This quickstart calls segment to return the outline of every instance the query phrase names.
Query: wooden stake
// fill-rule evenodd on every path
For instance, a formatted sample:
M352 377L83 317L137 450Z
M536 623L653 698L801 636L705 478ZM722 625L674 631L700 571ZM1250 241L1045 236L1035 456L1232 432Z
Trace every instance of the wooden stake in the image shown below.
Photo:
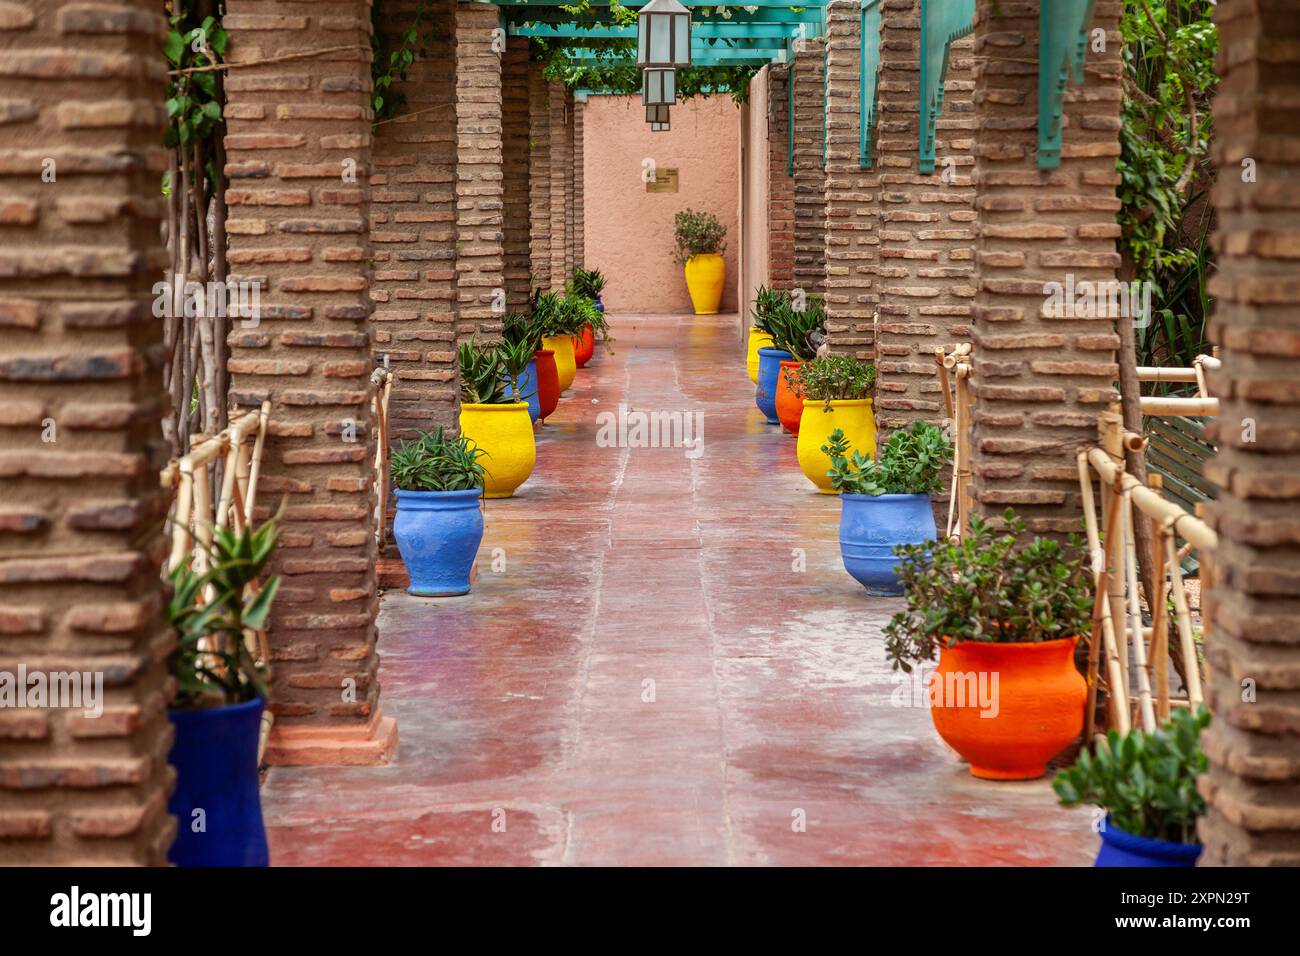
M1168 627L1166 607L1168 584L1166 561L1166 531L1162 522L1151 519L1153 535L1153 566L1156 572L1157 592L1154 596L1149 596L1152 619L1152 629L1151 648L1154 667L1153 675L1156 687L1156 719L1162 725L1169 720L1170 712ZM1162 492L1163 477L1153 472L1148 474L1148 484L1157 495Z

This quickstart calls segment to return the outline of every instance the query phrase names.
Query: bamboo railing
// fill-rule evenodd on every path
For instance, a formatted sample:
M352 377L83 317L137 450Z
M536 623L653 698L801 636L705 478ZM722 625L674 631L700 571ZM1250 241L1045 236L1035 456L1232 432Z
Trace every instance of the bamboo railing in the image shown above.
M387 520L389 465L389 406L394 374L388 369L388 359L385 355L385 367L375 369L370 378L371 405L377 436L375 459L375 477L374 481L375 497L374 514L376 540L381 550L386 542L388 524Z
M949 353L941 346L934 351L940 387L954 440L954 453L947 525L945 535L950 538L959 538L969 528L971 463L970 426L973 406L970 384L973 371L970 343L960 343Z
M1167 721L1172 706L1196 707L1203 703L1202 676L1180 559L1192 547L1200 552L1203 581L1210 572L1208 559L1217 545L1217 535L1208 525L1161 495L1161 476L1152 474L1146 486L1125 470L1125 451L1144 452L1147 439L1124 429L1118 404L1099 416L1099 445L1080 450L1077 459L1087 539L1091 555L1095 589L1093 622L1088 646L1086 740L1092 737L1104 653L1111 726L1126 734L1136 721L1147 731ZM1143 626L1134 522L1150 521L1153 544L1152 563L1157 594L1146 596L1152 625ZM1187 698L1180 701L1171 699L1169 629L1166 605L1172 599ZM1101 498L1101 515L1097 515L1094 475ZM1179 550L1179 538L1187 543Z

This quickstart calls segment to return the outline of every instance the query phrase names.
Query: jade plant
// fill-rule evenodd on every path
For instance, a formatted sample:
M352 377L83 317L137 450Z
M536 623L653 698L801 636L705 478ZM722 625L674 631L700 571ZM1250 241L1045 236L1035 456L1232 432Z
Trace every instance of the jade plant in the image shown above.
M842 429L835 429L820 450L830 458L832 467L827 473L835 489L843 493L876 496L884 494L935 494L941 490L943 469L952 459L953 450L951 442L941 429L925 421L916 421L908 428L894 431L881 449L878 462L856 449L849 455L850 444Z
M177 684L172 706L178 710L238 704L267 696L268 669L249 651L248 636L264 627L280 584L279 577L270 577L257 586L279 541L278 514L255 529L214 528L212 539L212 552L206 570L199 571L186 562L171 572L172 594L167 607L168 622L177 635L177 645L168 658L168 668Z
M697 212L688 208L675 214L674 225L676 246L675 259L679 264L683 264L695 256L706 254L721 254L725 249L725 241L726 229L714 214L707 212Z
M1212 718L1203 707L1194 712L1186 708L1175 709L1167 725L1151 733L1136 728L1124 736L1112 728L1094 754L1084 749L1073 766L1057 774L1052 786L1064 807L1092 804L1104 809L1114 825L1133 835L1183 844L1196 844L1196 821L1205 812L1205 799L1198 790L1197 777L1207 769L1208 761L1200 746L1200 735Z
M513 385L518 391L518 375L510 375L499 347L495 344L480 344L471 339L458 345L461 400L463 404L507 404L517 401L507 387Z
M1092 617L1092 581L1082 540L1072 535L1065 546L1053 539L1036 537L1019 547L1019 541L1027 526L1008 507L999 528L977 516L972 516L970 530L958 540L942 539L895 547L898 572L908 607L894 616L884 630L886 652L895 669L911 672L912 664L935 660L940 647L965 642L1032 643L1068 638L1090 633Z
M455 491L482 488L485 469L478 459L487 454L465 436L449 437L441 426L435 433L420 432L415 440L401 442L399 448L390 454L390 467L394 488L406 491Z
M815 358L799 368L797 383L805 398L824 401L826 410L830 411L832 401L865 399L873 395L876 379L876 370L873 363L861 361L851 356L834 354ZM786 369L787 383L793 388L795 384L790 377L791 369Z

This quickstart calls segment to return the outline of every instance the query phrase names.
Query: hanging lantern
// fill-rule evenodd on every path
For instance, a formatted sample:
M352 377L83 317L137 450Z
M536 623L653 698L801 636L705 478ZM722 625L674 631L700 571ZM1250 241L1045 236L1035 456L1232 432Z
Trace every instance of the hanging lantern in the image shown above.
M652 132L668 131L670 127L670 106L665 104L647 105L646 110L646 120L650 125Z
M677 0L651 0L638 12L638 65L644 69L667 69L688 67L691 63L690 10Z
M645 69L643 73L643 104L648 106L657 105L673 105L676 100L675 71L670 69Z

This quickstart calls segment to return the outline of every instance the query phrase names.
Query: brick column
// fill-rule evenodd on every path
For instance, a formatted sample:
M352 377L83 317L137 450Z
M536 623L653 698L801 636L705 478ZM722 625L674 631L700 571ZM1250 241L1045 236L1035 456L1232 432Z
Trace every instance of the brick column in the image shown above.
M371 157L369 5L365 0L331 0L310 5L262 0L228 0L225 25L230 34L229 58L236 63L267 58L281 51L352 45L353 49L315 58L232 70L228 82L228 233L232 279L262 283L260 322L254 327L236 327L230 337L231 401L248 407L272 400L270 435L261 471L259 518L287 500L282 540L271 570L284 578L270 624L273 676L270 707L277 717L266 757L270 763L373 763L387 761L396 743L396 726L381 716L378 698L372 485L374 452L367 384L371 363L369 316L368 176Z
M529 62L529 187L530 253L531 271L536 287L547 291L550 287L551 181L550 157L551 153L549 85L543 74L543 63Z
M397 375L390 401L390 436L392 443L413 438L416 432L454 423L457 409L455 385L455 181L456 138L452 41L452 0L444 0L441 6L425 12L436 30L431 54L414 62L400 87L407 101L397 116L377 127L374 138L370 220L375 268L370 295L374 303L371 347L376 365L387 359ZM399 33L411 27L417 0L384 3L380 28L390 39L384 48L392 48Z
M951 49L941 115L936 124L935 173L919 173L920 85L919 63L921 38L918 0L890 0L882 24L882 68L879 99L878 162L881 169L878 374L877 423L884 435L917 419L937 421L946 415L933 357L935 347L950 346L970 336L971 304L975 294L973 264L976 233L972 172L974 164L973 59L971 38L956 42ZM936 497L936 505L947 515L946 494Z
M977 244L978 283L974 312L976 410L973 431L973 495L978 512L997 515L1009 504L1024 516L1031 533L1077 532L1080 506L1075 454L1078 446L1095 442L1097 415L1115 395L1117 337L1113 313L1094 318L1047 316L1046 282L1114 280L1119 263L1116 195L1122 42L1116 29L1119 0L1098 0L1093 25L1107 30L1106 53L1088 52L1084 87L1071 86L1066 97L1061 168L1041 171L1036 162L1038 3L1012 0L979 0L974 38L977 67L975 101L978 120L976 175L980 238Z
M569 273L568 264L568 253L570 238L567 216L572 180L572 144L568 92L562 83L551 81L548 85L550 149L549 163L550 175L550 225L549 229L550 277L550 289L557 291L562 290Z
M502 52L494 47L494 38L499 48L499 11L494 5L462 0L455 9L455 58L457 149L456 177L457 293L457 338L462 341L476 334L499 335L504 309L494 306L494 299L505 291L503 233Z
M102 680L102 716L88 717L82 707L0 710L0 859L11 865L162 864L176 828L165 807L175 777L166 760L173 735L165 710L173 690L163 662L175 639L162 622L159 572L166 501L157 479L166 454L162 434L162 321L153 317L151 287L167 269L160 239L164 62L157 50L163 24L158 5L140 0L110 7L26 0L0 5L0 113L6 124L0 142L0 673L73 672Z
M768 187L768 287L787 290L794 284L794 179L789 170L788 159L788 67L776 64L767 67L769 87L767 123ZM756 290L751 288L747 293L750 301Z
M1200 825L1204 865L1300 865L1300 517L1300 287L1295 266L1300 247L1294 200L1300 191L1300 154L1296 150L1294 105L1300 95L1300 18L1287 0L1222 0L1214 15L1220 31L1218 70L1223 79L1214 100L1214 160L1219 171L1212 195L1218 224L1214 239L1218 268L1209 288L1216 301L1209 339L1221 347L1222 370L1211 379L1212 392L1221 398L1221 414L1213 426L1219 454L1206 468L1221 490L1207 512L1221 539L1206 594L1209 676L1207 699L1216 716L1204 744L1211 766L1201 783L1210 805Z
M822 151L824 90L823 85L823 39L798 40L794 66L795 99L794 210L793 284L810 295L823 293L825 274L825 176Z
M576 193L578 153L576 147L576 106L572 91L566 88L565 93L566 116L567 120L565 130L566 144L569 160L565 182L566 189L565 218L565 277L570 276L576 263L575 245L576 233Z
M504 274L508 310L526 310L529 302L530 243L529 98L529 51L527 38L511 37L502 61L502 75L504 218Z
M573 260L576 267L585 268L585 237L584 134L583 124L585 105L575 101L573 108L573 199L572 203L573 219Z
M873 321L876 300L875 277L879 242L877 227L879 211L878 177L875 171L860 169L859 129L860 79L860 15L857 0L834 0L827 9L827 166L825 182L825 288L828 336L834 351L874 360Z

